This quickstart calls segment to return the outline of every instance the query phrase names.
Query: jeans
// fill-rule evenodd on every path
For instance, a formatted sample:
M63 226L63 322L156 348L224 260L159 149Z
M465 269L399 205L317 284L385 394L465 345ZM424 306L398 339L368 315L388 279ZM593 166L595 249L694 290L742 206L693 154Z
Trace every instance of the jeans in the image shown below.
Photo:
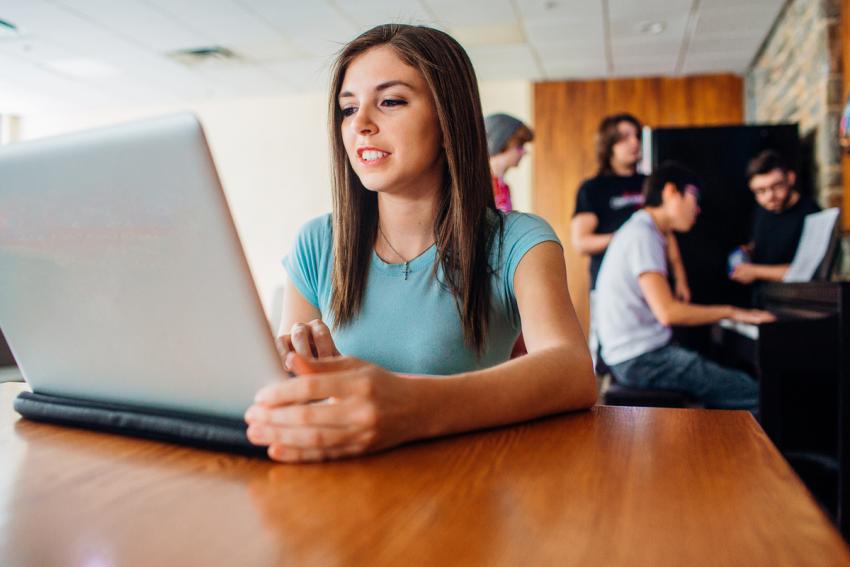
M758 407L758 384L743 371L723 367L702 357L698 353L673 345L668 345L610 367L618 382L626 386L639 389L653 389L683 392L710 408L743 409L755 412Z

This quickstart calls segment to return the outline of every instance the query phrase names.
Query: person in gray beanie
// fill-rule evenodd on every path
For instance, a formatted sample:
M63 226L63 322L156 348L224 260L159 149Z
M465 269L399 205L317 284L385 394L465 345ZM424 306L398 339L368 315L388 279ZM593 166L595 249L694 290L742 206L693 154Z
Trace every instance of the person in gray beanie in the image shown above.
M520 120L510 115L502 113L485 116L485 125L490 166L493 180L493 190L497 208L505 212L510 212L512 208L510 189L504 180L504 176L508 169L517 166L526 152L525 144L533 141L534 135L532 130Z
M485 116L485 126L494 198L497 208L507 214L513 210L509 187L504 180L504 176L507 170L518 165L525 153L525 144L533 141L534 135L532 129L518 119L510 115L502 113ZM521 332L512 350L511 358L515 358L528 352Z

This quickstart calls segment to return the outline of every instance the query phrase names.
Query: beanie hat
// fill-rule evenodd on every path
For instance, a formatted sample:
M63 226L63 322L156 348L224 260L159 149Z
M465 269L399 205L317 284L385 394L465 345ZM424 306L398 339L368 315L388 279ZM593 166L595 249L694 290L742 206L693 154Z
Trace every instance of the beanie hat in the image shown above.
M487 115L484 120L486 132L488 151L488 155L491 156L498 154L504 149L507 142L519 128L523 126L523 122L512 116L502 113Z

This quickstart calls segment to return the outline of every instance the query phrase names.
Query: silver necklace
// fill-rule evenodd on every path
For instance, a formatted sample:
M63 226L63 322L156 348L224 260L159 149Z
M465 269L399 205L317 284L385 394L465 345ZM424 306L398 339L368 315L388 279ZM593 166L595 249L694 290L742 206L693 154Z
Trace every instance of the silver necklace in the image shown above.
M379 222L378 229L379 233L389 247L403 262L402 273L406 281L410 272L409 264L411 260L406 259L401 253L396 250L387 237L383 231ZM424 251L431 247L430 243L417 257L421 256Z

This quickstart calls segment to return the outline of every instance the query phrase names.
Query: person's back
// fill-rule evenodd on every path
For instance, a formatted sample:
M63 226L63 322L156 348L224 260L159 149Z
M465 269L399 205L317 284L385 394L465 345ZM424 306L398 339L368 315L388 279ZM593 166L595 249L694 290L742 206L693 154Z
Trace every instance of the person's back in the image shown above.
M670 328L661 324L654 315L640 288L638 280L640 275L647 272L656 272L667 276L666 237L655 225L647 211L638 211L620 229L611 240L597 280L597 329L602 348L602 356L607 364L612 365L620 363L667 344L671 338Z

